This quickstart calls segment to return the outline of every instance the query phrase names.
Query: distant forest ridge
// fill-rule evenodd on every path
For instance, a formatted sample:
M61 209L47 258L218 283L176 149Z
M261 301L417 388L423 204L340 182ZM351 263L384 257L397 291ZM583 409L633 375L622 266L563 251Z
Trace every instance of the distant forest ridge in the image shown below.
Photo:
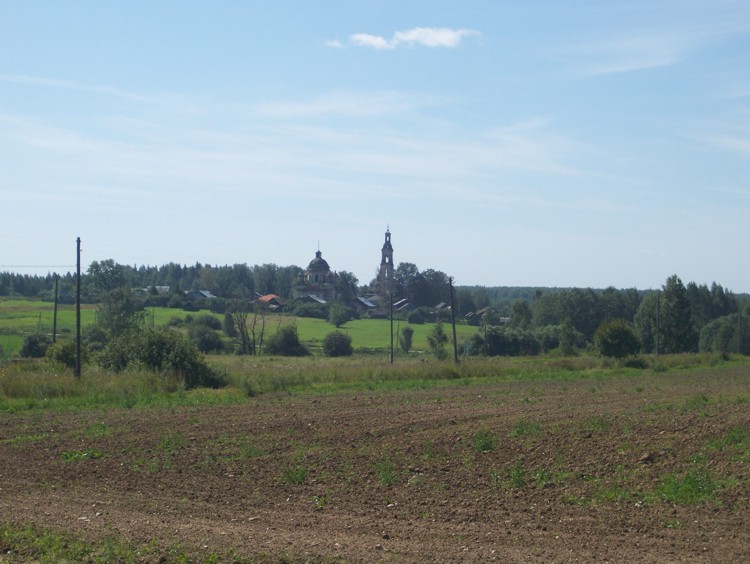
M119 264L110 259L91 263L81 275L84 301L95 301L102 290L120 286L147 289L157 288L175 293L197 290L207 290L219 297L228 298L239 293L277 294L283 298L291 298L292 288L304 268L296 265L282 266L271 264L254 265L240 264L217 266L206 264L185 265L170 263L160 266L132 266ZM432 269L420 270L412 263L400 263L393 274L397 297L410 299L416 305L434 306L442 301L449 301L448 274ZM543 295L564 292L573 288L558 287L456 285L456 291L465 302L469 294L477 306L491 305L502 310L517 300L533 301ZM0 271L0 297L53 298L56 273L41 275L20 274ZM60 275L58 291L63 301L75 294L75 275L69 272ZM370 281L358 281L353 274L341 271L342 279L359 286L351 289L356 293L365 294ZM750 293L731 294L741 301L750 300ZM615 288L599 289L585 288L597 294L611 291ZM626 289L622 292L636 292L641 296L651 290ZM706 290L711 288L690 282L686 285ZM712 288L724 290L720 284L712 283Z

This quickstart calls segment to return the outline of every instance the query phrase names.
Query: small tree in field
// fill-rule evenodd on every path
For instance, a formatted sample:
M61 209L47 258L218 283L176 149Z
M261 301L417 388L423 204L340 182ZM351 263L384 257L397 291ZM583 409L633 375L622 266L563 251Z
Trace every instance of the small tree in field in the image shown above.
M349 321L350 317L349 311L343 303L338 302L334 302L330 304L328 315L328 321L336 327L341 327Z
M352 339L349 335L340 331L334 331L328 334L327 334L323 341L323 350L325 355L331 357L346 356L350 356L353 354Z
M427 337L430 348L435 357L439 360L445 360L449 353L445 350L449 339L443 328L442 323L438 322L433 327L432 331Z
M620 319L616 319L603 322L596 331L594 337L594 345L601 355L620 359L630 356L637 355L641 349L641 342L634 328L624 320Z
M401 334L399 337L399 343L400 347L404 353L408 353L411 349L413 340L413 336L414 330L409 326L407 326L402 329Z

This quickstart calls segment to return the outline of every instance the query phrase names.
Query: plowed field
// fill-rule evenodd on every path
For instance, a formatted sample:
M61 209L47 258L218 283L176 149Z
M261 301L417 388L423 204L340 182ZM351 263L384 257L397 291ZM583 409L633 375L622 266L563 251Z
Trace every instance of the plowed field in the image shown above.
M103 544L113 538L137 547L144 561L169 561L176 546L192 560L388 561L617 562L750 562L750 372L746 366L713 370L532 382L430 387L421 390L327 395L264 395L238 405L52 413L25 413L0 416L0 522L75 533L88 541ZM6 545L0 559L25 559Z

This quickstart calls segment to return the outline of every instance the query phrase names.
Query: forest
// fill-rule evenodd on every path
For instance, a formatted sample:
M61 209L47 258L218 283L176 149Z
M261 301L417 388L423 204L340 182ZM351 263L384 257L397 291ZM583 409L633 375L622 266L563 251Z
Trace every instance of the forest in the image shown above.
M483 327L463 348L470 353L494 355L533 355L556 349L569 354L593 345L598 330L607 322L623 321L638 340L637 352L664 352L733 351L750 352L750 301L747 295L736 295L715 282L709 286L692 282L685 284L676 274L667 278L661 288L653 290L621 289L455 286L453 299L455 318L461 323L477 324ZM140 289L141 306L188 307L185 293L192 290L208 290L218 299L199 305L223 314L234 300L272 293L286 299L290 298L292 286L303 269L297 266L235 264L223 266L166 264L159 267L121 265L110 259L91 263L82 277L82 303L99 303L113 290L123 288ZM449 304L451 299L447 273L432 269L420 270L414 263L400 263L394 271L395 298L408 300L412 307L396 316L412 323L450 320L449 308L435 310L438 304ZM43 276L0 272L0 297L21 297L53 301L56 275L51 272ZM360 285L354 274L343 271L336 274L337 295L343 303L366 293L369 284ZM75 275L68 273L59 276L58 299L62 304L75 301ZM294 307L291 303L286 311L297 316L327 317L329 308ZM466 316L480 310L486 313L467 322Z

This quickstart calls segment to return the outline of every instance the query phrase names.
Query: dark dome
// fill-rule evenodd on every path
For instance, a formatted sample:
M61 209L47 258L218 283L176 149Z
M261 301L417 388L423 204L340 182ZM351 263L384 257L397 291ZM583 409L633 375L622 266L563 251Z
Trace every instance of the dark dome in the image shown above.
M330 269L329 265L326 260L322 258L322 254L320 250L316 252L316 257L310 262L308 266L308 270L312 271L314 270L318 271L322 270L329 271Z

